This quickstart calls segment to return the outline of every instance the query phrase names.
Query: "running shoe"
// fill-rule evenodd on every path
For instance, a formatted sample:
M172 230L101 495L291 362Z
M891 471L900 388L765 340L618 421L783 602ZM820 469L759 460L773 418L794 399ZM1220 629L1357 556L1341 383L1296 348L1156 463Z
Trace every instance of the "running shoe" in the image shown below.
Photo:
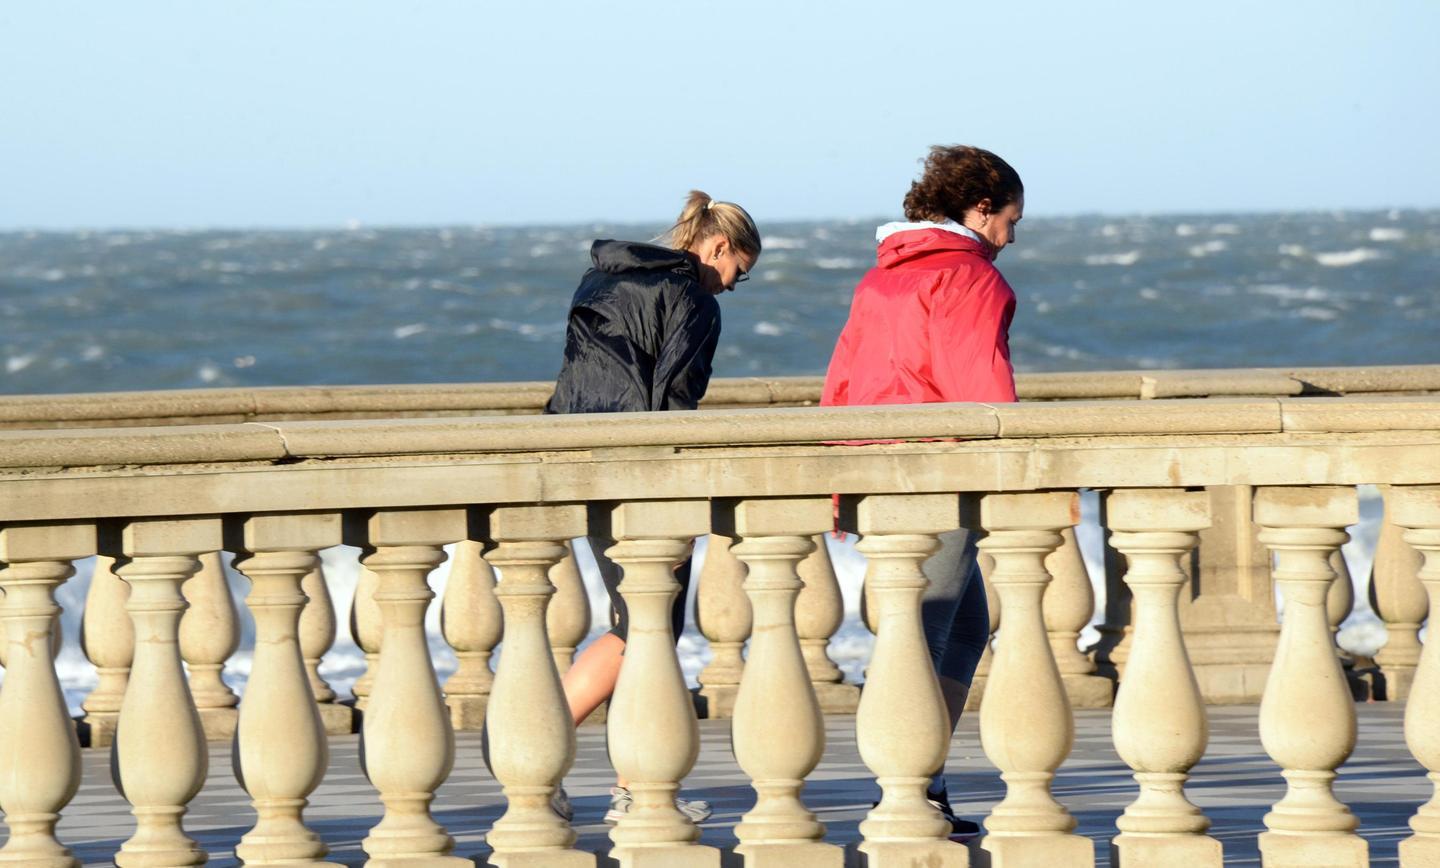
M955 814L949 802L948 793L948 788L943 788L937 793L927 791L926 795L927 801L941 813L943 818L951 824L950 839L960 843L964 843L980 835L982 830L979 825L971 821L959 818Z
M610 789L611 797L610 807L604 817L604 822L613 825L619 822L628 813L633 802L629 788L615 787ZM707 801L676 798L675 803L678 810L693 822L698 823L708 819L714 812Z

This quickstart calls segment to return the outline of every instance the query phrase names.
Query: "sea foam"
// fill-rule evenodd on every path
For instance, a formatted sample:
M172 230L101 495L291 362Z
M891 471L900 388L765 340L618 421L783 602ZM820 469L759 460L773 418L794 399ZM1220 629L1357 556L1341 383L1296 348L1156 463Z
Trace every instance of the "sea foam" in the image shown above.
M1358 248L1350 250L1327 252L1318 252L1313 256L1319 265L1327 267L1349 267L1367 261L1382 258L1382 254L1378 251L1370 248Z
M1134 265L1141 257L1140 250L1132 250L1121 253L1093 254L1085 256L1085 264L1095 266L1115 265L1124 266Z

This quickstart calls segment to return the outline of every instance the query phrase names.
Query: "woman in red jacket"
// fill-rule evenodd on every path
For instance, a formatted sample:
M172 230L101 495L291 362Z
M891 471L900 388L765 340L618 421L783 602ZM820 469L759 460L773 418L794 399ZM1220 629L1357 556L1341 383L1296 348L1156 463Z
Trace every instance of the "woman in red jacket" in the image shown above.
M877 230L878 264L861 279L828 369L822 399L824 405L911 404L937 402L1014 402L1016 398L1007 334L1015 306L1015 295L992 261L1013 240L1024 209L1024 186L1015 170L992 152L968 146L933 147L921 175L904 199L906 222L885 224ZM966 529L940 534L941 549L922 565L929 584L922 599L922 617L927 642L949 713L952 733L962 711L978 661L988 639L989 621L983 581L976 565L975 539ZM942 768L930 783L928 798L951 822L955 835L978 835L978 825L955 817L950 806Z

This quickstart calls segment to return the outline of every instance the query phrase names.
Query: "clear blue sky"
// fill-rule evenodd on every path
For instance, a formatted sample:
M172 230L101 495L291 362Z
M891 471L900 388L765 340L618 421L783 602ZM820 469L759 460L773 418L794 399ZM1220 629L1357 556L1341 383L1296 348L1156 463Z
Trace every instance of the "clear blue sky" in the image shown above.
M141 226L287 226L570 222L667 219L692 185L746 205L762 220L893 215L927 145L963 141L995 149L1022 172L1030 215L1440 206L1440 2L1001 2L560 2L260 0L254 1L15 2L0 5L0 229Z

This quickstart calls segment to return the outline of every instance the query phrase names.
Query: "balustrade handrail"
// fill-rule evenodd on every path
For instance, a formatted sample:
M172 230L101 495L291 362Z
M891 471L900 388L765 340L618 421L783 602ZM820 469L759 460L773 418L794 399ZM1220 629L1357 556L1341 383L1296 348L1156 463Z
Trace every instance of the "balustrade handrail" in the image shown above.
M1052 488L1229 485L1434 484L1440 476L1440 396L1312 399L1216 399L1204 402L1087 402L1005 405L964 404L833 408L792 408L573 416L253 423L219 426L0 432L0 521L225 512L654 498L776 496L844 491L1013 491ZM837 441L899 441L861 447L828 445Z
M431 417L538 413L554 388L551 382L233 388L0 396L0 429L102 427L210 424L248 421ZM1297 397L1372 394L1420 394L1440 392L1440 365L1225 369L1027 373L1017 374L1017 391L1023 401L1189 398L1225 396ZM723 378L713 382L703 406L709 408L779 407L813 405L819 402L822 381L820 377Z

